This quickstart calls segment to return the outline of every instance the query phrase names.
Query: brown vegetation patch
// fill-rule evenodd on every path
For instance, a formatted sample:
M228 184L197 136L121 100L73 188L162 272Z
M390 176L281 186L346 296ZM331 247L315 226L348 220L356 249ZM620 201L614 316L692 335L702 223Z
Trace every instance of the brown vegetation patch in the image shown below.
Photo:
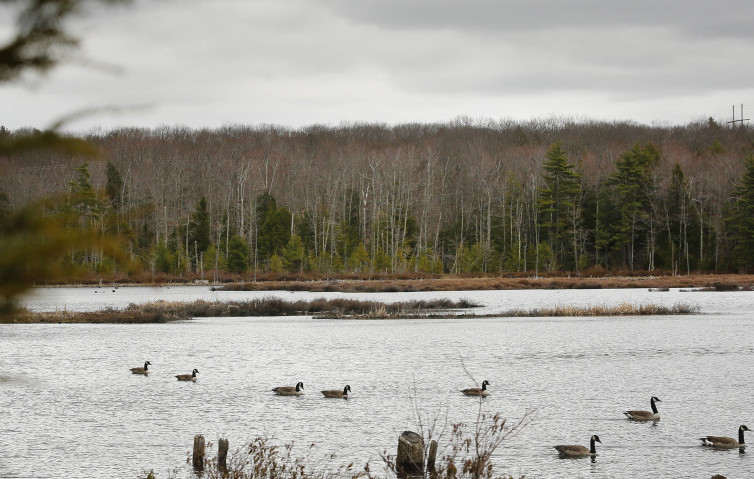
M202 317L260 317L302 315L338 318L353 316L374 316L377 310L382 315L407 315L473 308L479 306L467 300L454 301L446 299L386 303L341 298L288 301L278 298L263 298L244 301L223 302L198 300L191 303L158 301L138 305L132 304L123 310L109 309L91 312L58 311L54 312L33 312L25 309L17 311L1 319L5 322L16 323L158 323Z
M501 313L500 316L509 317L577 317L600 316L625 316L648 315L670 315L691 314L699 311L698 307L680 303L671 306L657 305L653 304L635 305L627 303L623 303L615 306L591 306L587 307L559 306L552 308L536 308L529 310L511 310Z
M323 292L394 292L439 291L494 290L536 289L602 289L647 288L657 289L674 288L713 288L718 291L724 290L719 285L732 285L740 289L751 289L754 285L754 275L701 275L686 276L609 276L595 277L555 275L551 277L489 276L470 277L452 276L439 276L408 279L391 278L377 279L354 279L350 278L326 279L317 279L305 281L291 281L269 280L227 284L215 288L222 291L272 291L277 290Z

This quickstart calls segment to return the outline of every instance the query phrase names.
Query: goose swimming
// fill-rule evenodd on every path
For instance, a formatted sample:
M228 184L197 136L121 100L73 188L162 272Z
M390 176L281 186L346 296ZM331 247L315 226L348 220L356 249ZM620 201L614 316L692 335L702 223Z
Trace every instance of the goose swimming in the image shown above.
M302 382L298 382L295 387L289 386L282 386L271 389L275 394L283 396L291 396L304 394L303 393L304 386Z
M184 374L174 376L176 377L178 381L189 381L196 382L197 378L196 379L196 375L199 371L197 369L193 369L192 373L190 374Z
M351 390L350 385L346 385L343 390L325 390L321 391L323 395L327 398L341 398L348 399L348 394Z
M600 438L596 435L592 435L590 441L590 448L586 448L585 446L577 445L558 445L554 447L562 457L580 457L595 456L596 454L595 442L601 442Z
M148 370L148 366L152 364L150 363L152 362L146 361L143 367L140 367L130 368L130 371L134 374L145 375L147 375L151 372Z
M653 396L650 401L652 411L637 410L631 411L625 411L623 414L629 419L635 421L656 421L660 419L659 413L655 404L657 402L661 402L661 400Z
M719 448L740 448L745 447L744 436L744 432L751 430L745 425L740 425L738 432L738 442L733 438L728 437L708 436L700 438L702 445Z
M486 387L490 384L488 380L483 380L481 388L471 388L460 390L464 395L471 396L486 396L490 394Z

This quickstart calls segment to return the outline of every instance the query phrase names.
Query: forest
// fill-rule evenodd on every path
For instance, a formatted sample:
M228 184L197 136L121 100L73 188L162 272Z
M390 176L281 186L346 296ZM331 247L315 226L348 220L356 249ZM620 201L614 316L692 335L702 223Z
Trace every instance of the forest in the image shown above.
M671 274L750 271L754 263L754 130L747 125L730 126L710 119L681 126L650 126L629 122L611 122L554 118L521 122L459 118L448 123L387 125L367 124L316 125L297 129L271 125L229 125L215 130L168 126L151 129L126 128L76 135L98 151L96 156L39 147L4 153L0 160L0 224L18 210L34 203L66 230L88 230L115 240L121 253L68 249L60 261L86 274L161 274L209 276L214 271L246 276L260 272L339 274L350 273L531 273L625 271L653 271ZM10 130L0 127L0 143L35 134L34 130Z

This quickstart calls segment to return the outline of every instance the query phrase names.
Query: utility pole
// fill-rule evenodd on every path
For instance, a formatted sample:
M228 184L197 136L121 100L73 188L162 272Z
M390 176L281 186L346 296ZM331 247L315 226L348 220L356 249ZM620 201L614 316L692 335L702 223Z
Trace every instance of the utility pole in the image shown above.
M732 105L732 120L726 123L729 124L733 124L734 127L736 123L740 123L740 126L743 126L744 122L748 122L749 121L748 117L747 119L743 118L743 104L741 104L740 107L740 119L736 120L735 115L735 105Z

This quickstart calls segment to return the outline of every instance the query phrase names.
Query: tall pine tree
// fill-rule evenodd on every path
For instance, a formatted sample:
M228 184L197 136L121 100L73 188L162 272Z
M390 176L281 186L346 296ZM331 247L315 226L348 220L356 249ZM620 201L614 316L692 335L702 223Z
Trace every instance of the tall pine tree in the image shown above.
M209 246L211 241L210 236L210 216L208 211L206 198L202 195L191 217L188 227L188 246L189 250L187 253L197 267L199 259Z
M555 143L547 150L543 178L546 185L539 190L538 205L540 209L540 225L544 228L550 249L555 254L555 263L563 263L570 245L575 254L576 247L570 239L575 228L577 216L574 211L581 192L580 176L574 169L574 165L569 163L560 143ZM577 265L574 257L574 267Z
M609 177L608 183L616 187L617 193L617 205L620 211L621 219L618 225L613 225L612 239L618 247L622 247L624 251L624 261L627 260L629 269L633 270L635 265L636 252L640 244L650 218L649 212L650 208L649 194L650 186L650 168L659 162L661 158L661 153L653 144L649 143L643 147L636 143L629 151L623 153L616 163L617 172Z
M754 266L754 155L750 155L745 161L745 171L735 187L731 207L731 213L726 219L726 223L730 231L734 246L734 250L739 268L750 272Z

